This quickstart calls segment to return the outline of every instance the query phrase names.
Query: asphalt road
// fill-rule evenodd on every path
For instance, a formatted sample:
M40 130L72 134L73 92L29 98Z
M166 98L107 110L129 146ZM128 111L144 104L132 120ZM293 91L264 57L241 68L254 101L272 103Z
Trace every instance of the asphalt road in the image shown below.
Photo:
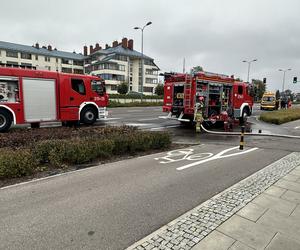
M216 194L244 178L287 154L287 151L259 149L240 155L236 155L222 159L217 159L201 164L194 164L202 158L214 155L226 149L233 148L226 145L211 145L195 146L189 159L183 159L187 153L170 157L174 162L167 158L155 159L168 155L163 153L100 166L22 185L0 190L0 239L1 249L123 249ZM239 150L234 149L226 154L239 153Z
M237 146L239 142L239 137L209 135L205 134L196 135L193 129L181 126L175 121L159 120L158 116L162 115L160 108L123 108L111 109L111 117L105 124L116 125L124 124L138 126L143 129L158 130L167 130L171 132L175 141L185 143L203 143L178 154L169 156L166 152L104 165L11 187L0 189L0 249L123 249L208 199L216 194L291 152L299 150L299 140L257 137L246 137L246 153L238 154L239 150L232 148ZM275 127L278 132L299 133L297 129L299 122ZM272 126L256 121L255 117L260 111L256 109L251 122L253 127L260 127L264 129L274 129ZM226 158L214 159L215 155L226 149L232 149L225 154L234 154ZM211 160L200 163L205 158Z

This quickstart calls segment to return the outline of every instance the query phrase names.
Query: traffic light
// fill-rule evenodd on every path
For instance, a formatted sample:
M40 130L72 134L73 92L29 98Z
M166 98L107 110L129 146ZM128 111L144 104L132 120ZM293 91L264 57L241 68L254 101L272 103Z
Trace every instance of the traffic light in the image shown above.
M294 77L293 79L293 83L296 84L297 82L297 77Z
M266 78L263 78L263 82L264 84L268 81L267 80Z

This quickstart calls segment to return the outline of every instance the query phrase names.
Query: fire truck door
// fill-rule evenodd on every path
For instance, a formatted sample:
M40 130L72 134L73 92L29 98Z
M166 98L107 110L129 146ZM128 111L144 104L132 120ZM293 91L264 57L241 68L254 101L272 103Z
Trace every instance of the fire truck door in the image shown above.
M69 79L67 86L65 100L65 104L67 104L63 106L72 107L78 107L78 109L82 102L86 101L87 91L87 89L84 80L79 78L71 78L73 79Z

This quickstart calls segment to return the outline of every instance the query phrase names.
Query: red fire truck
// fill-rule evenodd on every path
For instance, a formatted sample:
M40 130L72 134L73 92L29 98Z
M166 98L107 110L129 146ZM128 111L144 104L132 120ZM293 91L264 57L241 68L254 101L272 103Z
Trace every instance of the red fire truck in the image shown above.
M23 124L27 123L34 127L38 127L40 122L61 121L65 123L71 123L79 121L85 124L93 124L98 118L102 118L107 116L106 106L108 105L108 96L105 89L105 84L103 80L97 77L93 76L59 73L55 72L14 68L0 67L0 132L8 131L12 124Z
M169 113L166 118L176 119L179 121L193 123L195 122L195 114L201 101L201 109L203 120L211 123L222 122L227 126L229 122L238 119L242 122L246 119L246 116L250 116L252 112L253 102L253 88L251 84L235 80L233 76L231 77L225 75L207 72L200 72L193 74L185 74L169 73L165 74L164 99L163 111Z

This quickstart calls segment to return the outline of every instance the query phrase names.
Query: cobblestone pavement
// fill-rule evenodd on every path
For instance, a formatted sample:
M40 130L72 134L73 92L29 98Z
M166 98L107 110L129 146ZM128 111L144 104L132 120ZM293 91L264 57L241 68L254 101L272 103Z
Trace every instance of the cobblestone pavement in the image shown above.
M194 247L198 249L213 249L211 248L197 248L203 242L207 241L208 237L213 231L214 235L220 233L214 230L230 218L234 219L236 213L244 207L251 201L280 179L285 176L291 171L300 165L300 153L294 152L275 162L219 194L190 211L128 248L128 250L155 250L159 249L164 250L188 250ZM218 234L216 239L220 238L221 243L223 238ZM243 249L241 248L231 248L234 249Z

